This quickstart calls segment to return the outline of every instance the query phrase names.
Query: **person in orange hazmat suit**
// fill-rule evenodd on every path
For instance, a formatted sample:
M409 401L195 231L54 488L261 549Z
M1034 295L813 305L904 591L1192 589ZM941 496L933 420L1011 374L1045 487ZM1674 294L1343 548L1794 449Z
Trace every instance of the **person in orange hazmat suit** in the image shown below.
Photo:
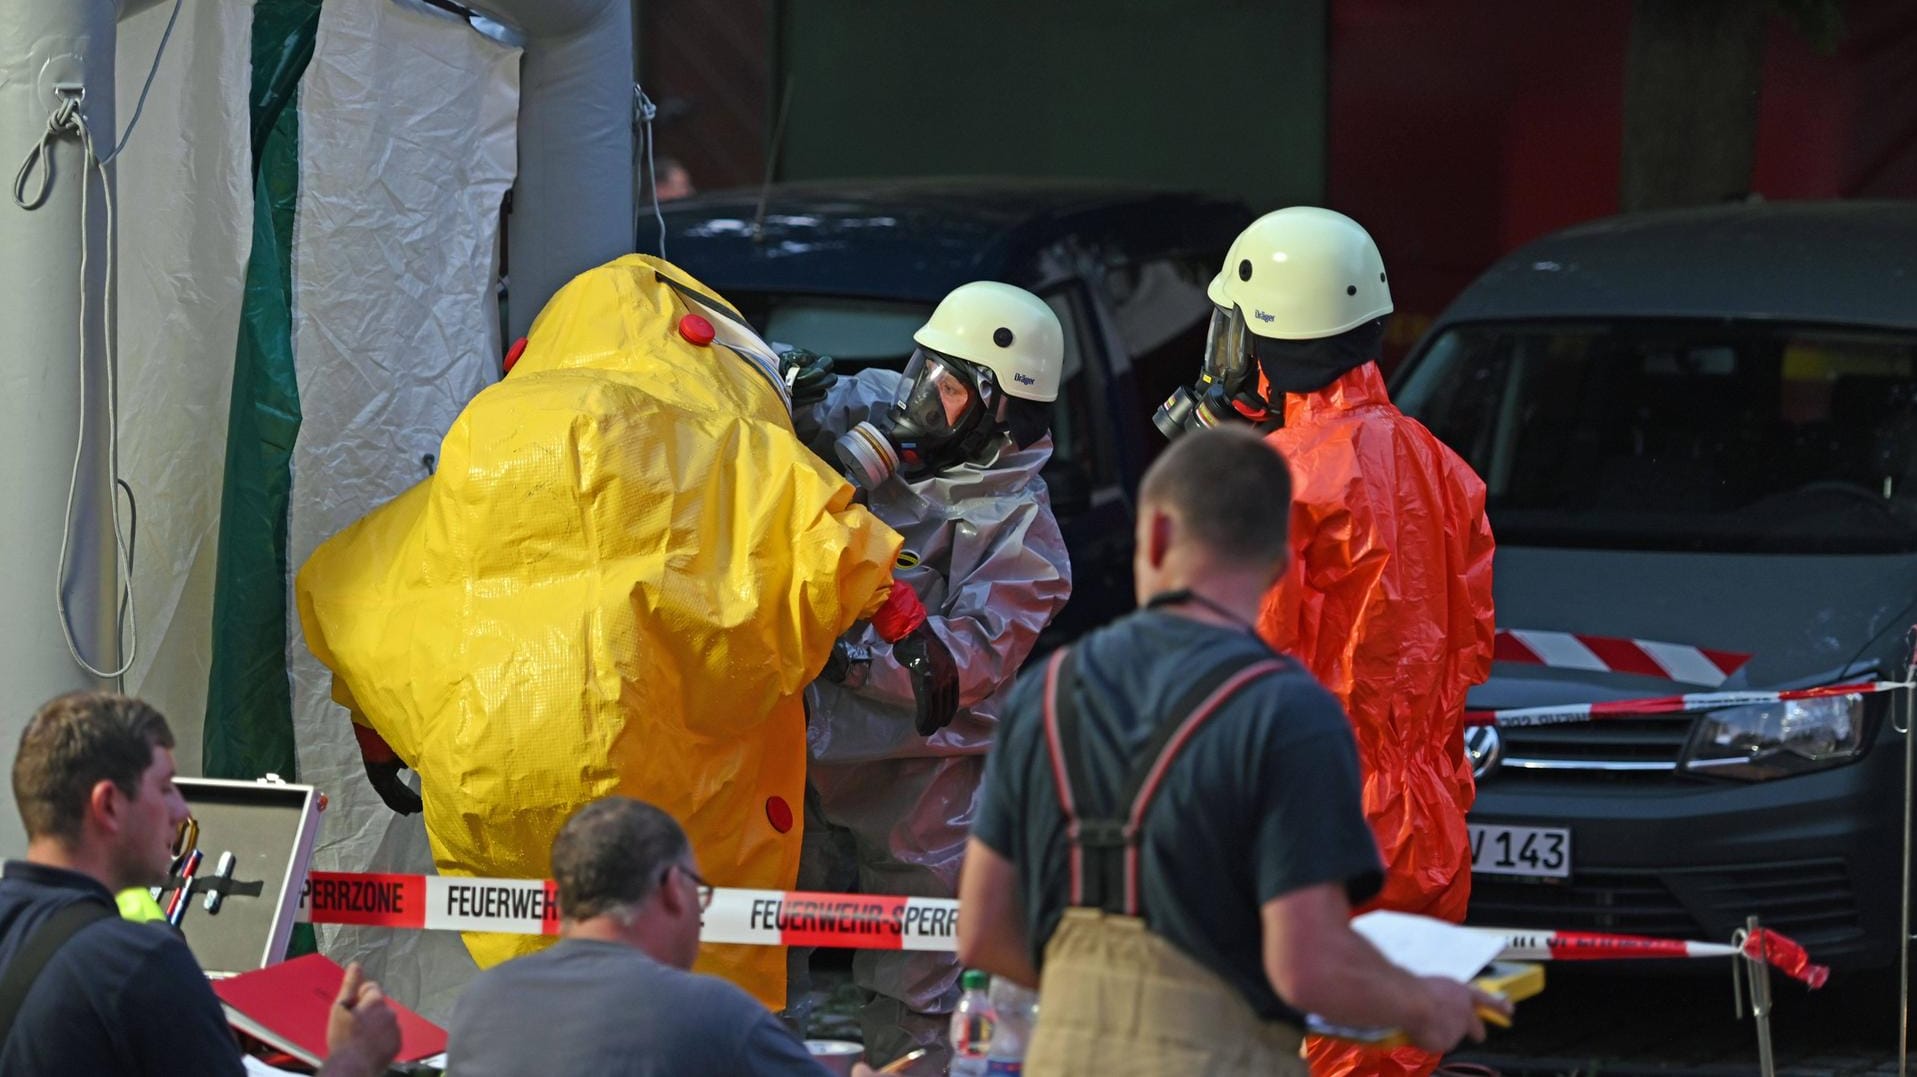
M1273 647L1299 658L1342 703L1353 725L1363 769L1363 807L1388 869L1384 888L1371 906L1462 921L1470 893L1471 857L1464 816L1474 797L1474 781L1462 747L1466 690L1488 676L1493 650L1492 535L1485 513L1486 486L1461 458L1391 403L1376 359L1392 304L1383 262L1370 236L1354 220L1327 209L1295 206L1260 217L1235 240L1208 293L1216 307L1201 378L1184 399L1177 393L1155 419L1161 427L1190 428L1226 419L1261 419L1266 400L1283 422L1268 438L1293 466L1296 495L1291 518L1292 563L1262 603L1259 632ZM1439 1059L1412 1047L1376 1052L1321 1038L1307 1044L1315 1075L1430 1074Z

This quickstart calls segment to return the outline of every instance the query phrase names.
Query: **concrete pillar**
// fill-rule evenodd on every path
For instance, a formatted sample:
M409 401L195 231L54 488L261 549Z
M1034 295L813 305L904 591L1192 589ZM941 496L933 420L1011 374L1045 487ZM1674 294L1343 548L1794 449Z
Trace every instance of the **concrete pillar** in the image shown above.
M0 488L8 500L0 519L0 680L0 747L10 762L21 730L37 705L62 691L101 686L70 658L55 608L55 588L70 474L81 423L81 185L87 184L86 453L82 459L72 519L70 564L64 591L78 646L94 664L110 669L121 661L113 638L114 580L106 449L106 363L103 327L108 237L102 185L74 137L62 136L51 143L52 177L45 200L31 211L15 205L10 184L23 158L40 140L59 99L56 86L84 86L83 112L101 156L109 152L116 134L114 65L117 0L5 0L0 5L0 168L10 187L0 199L0 348ZM0 853L11 856L24 851L24 836L9 798L0 811ZM42 178L37 173L28 184L30 195Z
M575 274L632 251L634 222L633 113L633 0L493 0L483 6L526 33L518 131L518 173L508 227L509 274L508 321L510 337L522 336L546 301Z

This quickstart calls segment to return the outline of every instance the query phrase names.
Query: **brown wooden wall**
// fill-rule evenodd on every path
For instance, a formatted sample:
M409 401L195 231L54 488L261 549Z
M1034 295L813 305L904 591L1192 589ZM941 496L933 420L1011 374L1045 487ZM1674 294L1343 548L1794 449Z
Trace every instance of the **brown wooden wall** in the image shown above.
M687 167L696 186L702 190L758 184L763 179L769 123L768 111L771 58L771 0L637 0L638 79L661 112L655 127L658 153L676 158Z

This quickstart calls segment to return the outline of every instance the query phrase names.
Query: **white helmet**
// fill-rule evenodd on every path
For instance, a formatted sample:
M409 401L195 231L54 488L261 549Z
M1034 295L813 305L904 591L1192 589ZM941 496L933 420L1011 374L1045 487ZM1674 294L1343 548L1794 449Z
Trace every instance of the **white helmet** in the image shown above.
M1318 207L1298 206L1274 211L1253 222L1232 243L1223 268L1208 287L1208 296L1219 309L1241 311L1246 330L1259 337L1308 341L1335 336L1390 313L1393 309L1381 256L1370 236L1357 222L1342 214Z
M914 341L925 348L984 367L993 373L1001 391L1012 397L1043 403L1056 400L1063 361L1063 332L1058 317L1044 301L1024 289L988 280L959 285L940 302L927 323L914 334Z

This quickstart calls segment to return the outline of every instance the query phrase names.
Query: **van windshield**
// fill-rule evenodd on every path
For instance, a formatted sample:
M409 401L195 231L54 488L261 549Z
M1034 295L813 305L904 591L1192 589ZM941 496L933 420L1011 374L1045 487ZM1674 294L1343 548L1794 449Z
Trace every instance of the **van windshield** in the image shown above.
M1728 552L1877 553L1917 551L1917 336L1759 323L1647 320L1462 325L1445 331L1410 365L1395 394L1398 404L1463 456L1488 483L1490 518L1502 544Z

